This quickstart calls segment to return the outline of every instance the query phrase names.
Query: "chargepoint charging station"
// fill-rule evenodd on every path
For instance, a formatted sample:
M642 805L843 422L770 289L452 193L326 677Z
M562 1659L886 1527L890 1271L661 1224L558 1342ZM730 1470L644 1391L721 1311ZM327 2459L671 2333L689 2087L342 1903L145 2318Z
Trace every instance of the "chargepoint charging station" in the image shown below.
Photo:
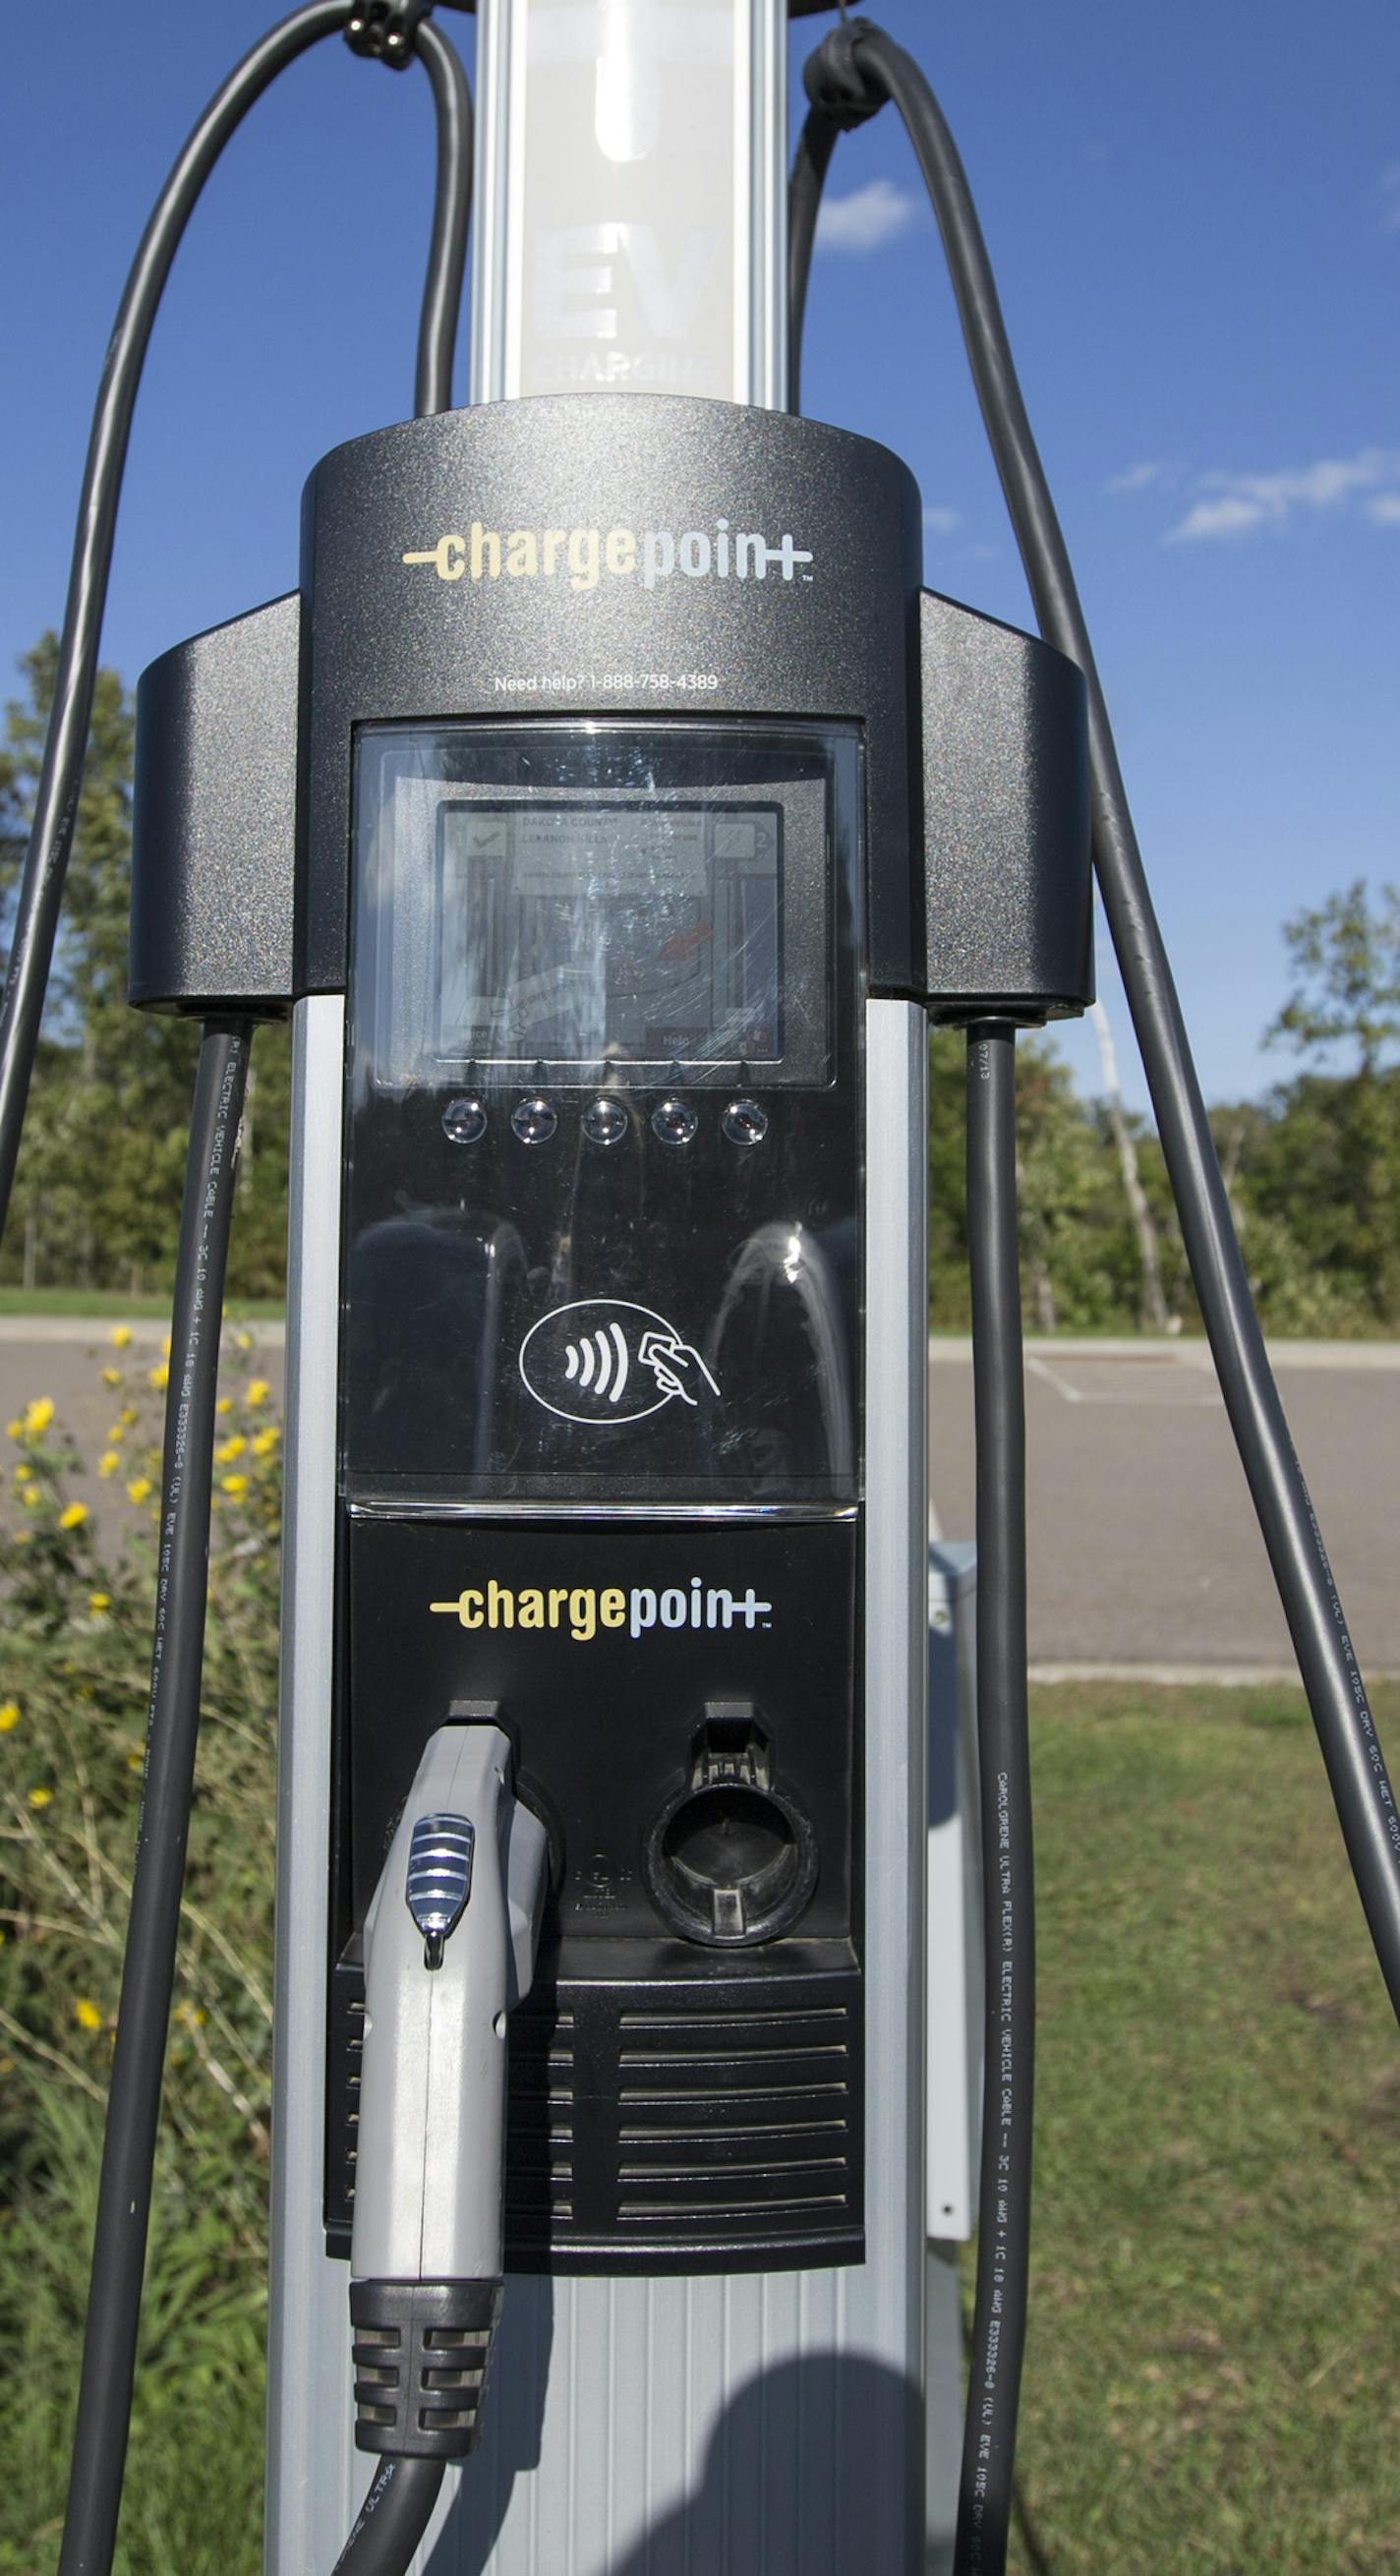
M930 904L943 1007L1073 1008L1087 992L1089 868L1082 681L1058 654L920 591L918 494L890 455L819 425L708 399L574 393L405 424L336 452L308 486L300 608L273 607L255 696L223 681L225 655L247 671L253 619L176 650L144 683L135 978L145 1000L192 997L201 896L155 857L222 845L263 884L282 853L277 954L300 956L291 1368L269 2564L301 2569L352 2511L353 2450L479 2462L442 2505L444 2565L534 2568L679 2564L683 2529L726 2565L761 2531L768 2570L919 2564L924 2530L926 1422L925 1079ZM414 1911L414 1848L448 1844L453 1814L471 1890L431 1961ZM496 1767L491 1811L443 1784L485 1747ZM976 887L1006 894L998 947ZM303 834L290 868L297 738ZM934 2116L965 2131L962 2085Z
M1091 846L1116 934L1139 944L1142 1032L1202 1294L1383 1962L1394 1963L1400 1835L1346 1631L1220 1228L1098 689L951 141L905 55L855 20L815 56L786 234L785 0L479 0L470 402L446 397L465 213L460 67L423 7L316 4L266 40L256 82L323 33L433 74L442 158L418 417L335 450L306 485L298 589L164 655L141 682L133 874L132 999L203 1019L211 1069L172 1364L176 1504L209 1367L200 1342L250 1023L291 1013L294 1056L266 2538L268 2571L427 2567L450 2576L827 2576L1003 2565L1024 2309L1031 1993L1012 1039L1091 1000ZM817 196L835 137L893 97L928 177L1046 640L923 590L918 492L885 449L796 415L791 380ZM926 1034L930 1016L967 1026L981 1556L929 1557L926 1534ZM926 2244L970 2232L982 2091L967 1914L976 1868L967 1737L974 1593L986 1867L986 2064L978 2305L959 2496L959 2321L950 2268ZM120 2449L102 2223L64 2573L110 2565ZM19 1063L32 967L18 939L6 1020ZM148 1804L161 1778L159 1651Z

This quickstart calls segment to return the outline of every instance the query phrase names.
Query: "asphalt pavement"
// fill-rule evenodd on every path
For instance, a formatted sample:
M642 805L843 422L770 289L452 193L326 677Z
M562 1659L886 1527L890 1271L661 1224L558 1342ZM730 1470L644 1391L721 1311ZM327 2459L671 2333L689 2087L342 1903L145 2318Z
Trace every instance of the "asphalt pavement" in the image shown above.
M1042 1674L1121 1668L1173 1676L1266 1674L1291 1670L1289 1643L1204 1343L1081 1341L1054 1338L1027 1343L1027 1389L1031 1656ZM1400 1673L1400 1344L1278 1344L1271 1355L1364 1670ZM141 1323L126 1348L114 1348L108 1324L0 1317L0 1424L45 1395L91 1465L71 1488L106 1519L127 1507L120 1477L99 1480L92 1471L122 1397L101 1375L115 1366L159 1416L147 1373L161 1361L162 1326ZM931 1495L937 1531L950 1539L973 1534L972 1358L966 1341L938 1339L930 1348ZM256 1371L281 1395L283 1357L281 1325L229 1327L225 1347L231 1382ZM0 1486L0 1520L10 1517Z
M1043 1675L1117 1666L1172 1677L1292 1672L1291 1648L1205 1343L1072 1341L1056 1338L1028 1342L1026 1370L1030 1650ZM1270 1350L1280 1389L1364 1672L1400 1672L1400 1344L1281 1344ZM967 1343L948 1339L931 1345L931 1493L938 1530L948 1538L970 1536L975 1522L971 1353Z

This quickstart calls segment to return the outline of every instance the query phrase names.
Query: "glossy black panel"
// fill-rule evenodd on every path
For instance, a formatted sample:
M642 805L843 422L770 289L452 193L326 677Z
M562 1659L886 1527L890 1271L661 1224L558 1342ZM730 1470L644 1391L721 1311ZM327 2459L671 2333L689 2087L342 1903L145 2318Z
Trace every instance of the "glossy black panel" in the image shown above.
M512 2017L506 2195L508 2267L643 2272L758 2269L859 2260L863 2246L863 2129L857 1520L612 1522L425 1521L351 1512L343 1524L340 1661L343 1729L334 1806L325 2215L333 2251L347 2250L364 1987L357 1936L426 1739L453 1712L489 1707L514 1741L516 1785L551 1830L553 1885L531 1997ZM694 1806L698 1828L685 1850L703 1881L717 1779L738 1777L753 1754L749 1777L800 1833L808 1863L782 1934L741 1946L677 1932L651 1866L659 1831ZM717 1885L738 1876L721 1836Z
M817 1839L818 1881L799 1928L806 1938L850 1937L857 1526L854 1520L754 1524L746 1521L641 1525L416 1522L354 1514L349 1520L347 1596L350 1792L342 1941L367 1909L397 1813L427 1739L457 1701L493 1702L517 1745L517 1783L558 1829L563 1869L554 1932L568 1944L594 1933L656 1940L668 1931L645 1886L641 1854L649 1826L684 1783L707 1702L745 1703L766 1737L775 1785L802 1808Z
M371 729L362 740L348 1083L343 1477L351 1499L438 1506L484 1497L849 1502L859 1490L859 747L854 728L659 726ZM518 977L510 993L441 999L454 960L474 956L477 981L489 967L492 925L531 859L520 851L537 795L573 821L532 899L594 923L596 1004L627 1030L627 997L608 991L606 896L618 873L617 842L595 819L633 831L670 947L723 944L707 916L675 935L675 880L688 869L704 916L716 815L731 836L747 810L782 840L771 1059L725 1058L700 1008L692 1056L665 1068L620 1040L594 1062L510 1057L511 1013L557 1009L572 966ZM441 830L463 812L505 845L498 865L442 878ZM452 1050L465 1011L505 1032L480 1060ZM620 935L639 939L640 906ZM631 977L658 971L644 952Z

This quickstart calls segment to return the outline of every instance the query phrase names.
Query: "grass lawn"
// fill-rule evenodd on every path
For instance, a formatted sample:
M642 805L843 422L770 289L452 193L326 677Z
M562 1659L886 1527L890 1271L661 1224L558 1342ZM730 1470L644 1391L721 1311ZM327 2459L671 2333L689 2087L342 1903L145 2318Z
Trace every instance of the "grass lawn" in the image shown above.
M0 1286L0 1316L71 1317L101 1319L170 1318L171 1298L170 1292L135 1295L78 1288L24 1288ZM226 1303L226 1315L237 1320L281 1320L286 1308L281 1300L230 1298Z
M1285 1689L1167 1690L1103 1684L1034 1693L1041 2015L1034 2285L1021 2440L1022 2521L1012 2564L1036 2576L1364 2576L1400 2565L1400 2320L1395 2287L1400 2166L1400 2046L1368 1948L1302 1697ZM147 2367L138 2399L119 2567L125 2576L257 2576L260 2425L253 2258L229 2259L214 2136L187 2138L165 2195L148 2288ZM91 2206L96 2137L90 2103L80 2140L19 2224L0 2221L0 2303L13 2320L5 2419L14 2438L12 2471L0 2485L0 2570L39 2576L56 2565L66 2408L75 2370L83 2228ZM230 2366L213 2367L197 2330L203 2298ZM1377 1711L1400 1757L1400 1688L1390 1687Z
M1400 2310L1395 2289L1400 2178L1400 2046L1353 1891L1302 1695L1281 1689L1151 1690L1104 1684L1036 1692L1035 1782L1041 2013L1033 2291L1020 2462L1025 2513L1017 2564L1024 2571L1186 2571L1318 2576L1400 2567ZM1400 1690L1382 1692L1377 1717L1400 1758Z

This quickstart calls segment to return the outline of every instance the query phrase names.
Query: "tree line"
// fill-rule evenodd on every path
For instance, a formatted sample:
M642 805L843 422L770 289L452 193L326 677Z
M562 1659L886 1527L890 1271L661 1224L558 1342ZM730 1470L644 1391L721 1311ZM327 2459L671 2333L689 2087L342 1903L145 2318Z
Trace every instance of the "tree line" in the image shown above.
M124 999L134 703L114 672L99 676L60 942L0 1275L0 1286L167 1291L173 1270L196 1033L187 1023L130 1011ZM1301 1068L1261 1099L1216 1106L1210 1116L1264 1327L1280 1334L1383 1334L1400 1326L1400 889L1355 881L1284 925L1292 988L1267 1040L1297 1052ZM1018 1139L1024 1291L1028 1326L1041 1331L1193 1330L1199 1323L1157 1137L1121 1103L1106 1020L1100 1019L1104 1094L1082 1099L1050 1037L1026 1036L1018 1049ZM245 1123L229 1293L276 1298L283 1286L291 1054L285 1027L259 1031ZM935 1329L964 1327L968 1309L964 1175L963 1039L938 1030L930 1036L930 1318ZM22 660L23 694L8 705L0 754L0 946L8 947L8 918L27 836L57 658L51 634Z

